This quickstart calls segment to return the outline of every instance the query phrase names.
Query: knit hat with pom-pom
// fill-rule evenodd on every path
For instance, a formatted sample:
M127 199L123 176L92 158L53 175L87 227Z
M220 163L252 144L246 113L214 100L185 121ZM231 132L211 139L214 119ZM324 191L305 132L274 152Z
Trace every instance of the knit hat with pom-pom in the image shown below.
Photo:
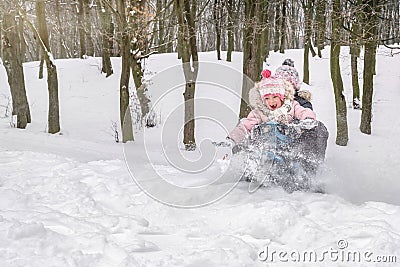
M263 100L264 99L268 96L272 95L273 96L277 96L283 101L284 101L285 95L286 85L284 80L279 77L271 77L271 71L267 70L263 70L261 74L263 77L259 83L257 84L261 96Z
M275 72L275 76L279 77L291 83L296 91L300 90L301 84L297 70L295 68L288 65L283 65L278 68L277 68Z

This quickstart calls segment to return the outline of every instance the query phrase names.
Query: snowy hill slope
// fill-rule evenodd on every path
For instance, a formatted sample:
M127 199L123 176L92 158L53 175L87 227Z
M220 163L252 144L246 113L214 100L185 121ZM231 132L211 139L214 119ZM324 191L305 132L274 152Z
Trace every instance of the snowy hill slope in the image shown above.
M114 141L112 122L118 122L118 86L119 60L113 58L114 74L107 79L100 74L100 59L94 58L57 61L60 81L61 134L50 135L45 132L47 113L47 90L45 81L37 80L38 62L25 63L27 91L32 113L32 123L24 130L10 128L10 117L0 119L0 259L2 266L262 266L269 262L273 266L296 261L307 267L311 262L320 266L356 266L377 266L386 260L385 266L396 266L400 260L400 183L397 179L399 167L399 141L395 138L400 132L400 124L396 114L396 100L400 95L397 89L400 82L398 55L391 58L383 48L378 51L377 75L375 81L373 133L370 137L358 132L360 111L348 110L350 139L348 147L339 147L334 144L335 132L335 112L329 72L329 57L311 59L311 85L302 85L313 92L313 102L318 118L326 124L330 132L326 163L317 179L327 184L328 195L299 192L288 194L278 188L263 188L249 195L246 183L240 183L221 200L201 208L183 209L162 204L141 191L130 174L124 160L124 146ZM194 178L167 165L160 157L157 136L161 127L144 132L149 136L148 153L155 157L155 168L173 182L187 185L193 183ZM146 73L150 77L177 63L176 54L151 56L147 62ZM302 50L290 50L283 55L273 52L266 65L273 70L287 57L293 58L301 75ZM349 60L343 48L342 72L349 104L351 102ZM6 104L9 93L4 68L0 66L0 105ZM207 122L202 122L206 126L198 128L200 138L210 136L214 141L224 138L222 131L207 127ZM237 110L239 103L235 98L230 99L219 92L217 99ZM241 70L240 53L235 53L233 63L221 62L228 68ZM163 121L167 121L169 106L177 106L173 102L162 105ZM200 59L215 63L215 53L202 53ZM145 137L142 131L136 130L137 143ZM223 80L235 82L235 77L222 75ZM163 93L152 91L151 96L155 99ZM207 96L208 92L199 88L199 96ZM209 179L200 173L197 178ZM171 101L180 101L175 97Z

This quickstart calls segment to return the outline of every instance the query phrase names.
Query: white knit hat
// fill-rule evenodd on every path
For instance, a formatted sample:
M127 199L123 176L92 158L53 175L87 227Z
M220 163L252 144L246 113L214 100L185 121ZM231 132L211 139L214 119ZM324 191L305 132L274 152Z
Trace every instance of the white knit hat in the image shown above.
M286 86L284 80L278 77L271 77L271 71L267 70L264 70L260 73L263 77L259 83L257 85L259 89L262 100L263 99L270 95L274 95L279 96L279 98L283 101L285 98L285 94Z
M284 101L285 95L286 85L283 79L276 77L270 77L266 78L263 78L258 84L259 91L262 98L263 99L270 95L278 96L282 101Z

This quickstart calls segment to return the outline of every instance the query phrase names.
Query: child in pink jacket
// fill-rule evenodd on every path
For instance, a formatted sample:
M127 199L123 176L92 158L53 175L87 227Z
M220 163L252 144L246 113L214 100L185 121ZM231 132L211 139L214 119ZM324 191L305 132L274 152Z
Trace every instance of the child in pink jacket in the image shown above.
M263 122L275 121L284 124L291 123L294 119L303 120L307 119L316 120L316 115L313 110L304 107L294 100L294 90L292 84L278 76L270 77L270 70L264 70L262 73L263 79L253 87L249 93L249 103L253 109L246 118L242 119L236 127L232 131L227 138L233 141L235 144L231 151L235 154L240 151L243 147L242 143L253 127ZM324 161L325 157L325 153L327 146L327 140L329 136L327 129L322 122L317 121L317 126L302 133L298 140L299 149L304 156L310 163L307 171L311 173L315 173L320 163Z
M263 122L274 121L284 124L290 123L295 119L301 120L308 119L316 120L316 114L311 109L302 107L298 102L294 100L294 89L292 85L284 79L277 77L270 77L271 72L265 69L262 73L263 79L251 89L249 93L249 104L253 109L246 118L242 119L229 135L228 138L232 140L237 144L243 141L254 126Z

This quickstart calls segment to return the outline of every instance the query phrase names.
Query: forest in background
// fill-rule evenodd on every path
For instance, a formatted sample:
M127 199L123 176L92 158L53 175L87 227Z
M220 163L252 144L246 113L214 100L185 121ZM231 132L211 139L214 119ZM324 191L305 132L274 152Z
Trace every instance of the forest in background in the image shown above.
M348 141L346 103L343 93L343 84L340 72L339 55L341 46L350 46L353 95L353 108L362 109L360 131L371 135L373 80L377 45L392 47L396 54L396 44L400 43L400 5L398 0L279 0L275 1L259 0L140 0L48 0L5 0L0 3L0 21L2 41L0 56L6 69L12 97L12 113L17 119L16 127L24 129L31 119L24 81L23 63L29 61L41 61L38 78L43 78L43 66L47 67L47 80L49 95L48 120L48 133L60 132L57 67L53 59L68 58L84 58L91 56L102 57L102 71L108 77L114 73L110 57L120 57L122 66L120 81L120 119L123 142L134 140L129 108L130 86L129 81L132 76L140 104L143 123L149 125L150 100L147 96L144 80L144 60L155 53L167 53L176 52L181 60L186 80L186 86L184 95L185 107L184 144L188 151L197 148L194 136L194 100L198 63L198 52L215 50L218 59L230 61L232 52L239 51L243 53L243 73L253 81L257 80L270 50L284 53L285 49L299 48L304 50L302 81L308 84L310 75L308 65L309 56L321 56L321 50L328 45L331 51L330 66L332 84L335 92L337 127L336 144L345 146ZM238 117L245 117L250 110L248 103L248 91L253 85L243 78L242 100ZM362 84L359 84L359 73L356 63L363 59ZM227 58L221 59L221 50L227 51Z

